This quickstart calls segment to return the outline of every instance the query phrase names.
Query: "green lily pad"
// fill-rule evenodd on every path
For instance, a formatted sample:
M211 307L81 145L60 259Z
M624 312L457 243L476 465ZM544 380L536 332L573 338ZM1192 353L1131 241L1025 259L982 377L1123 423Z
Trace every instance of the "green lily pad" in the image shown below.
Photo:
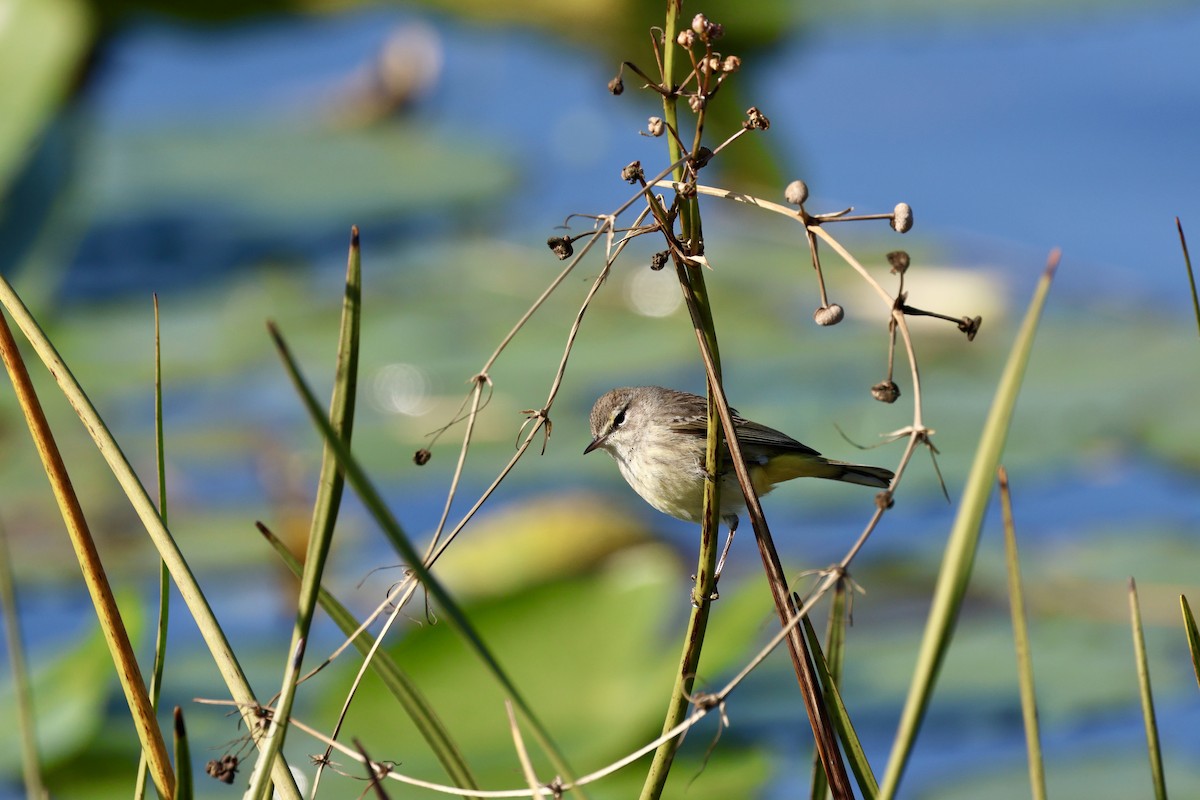
M678 641L687 610L688 582L674 559L660 545L644 545L621 551L594 575L548 584L467 606L467 612L508 673L549 728L579 774L595 770L656 737L678 654ZM453 734L482 785L495 788L522 785L500 691L446 624L415 626L392 651L393 657L416 681ZM344 730L362 739L374 758L395 758L403 773L437 781L442 774L398 708L373 679L366 682L355 699ZM732 591L716 605L712 629L705 648L704 675L717 675L744 655L761 622L766 592ZM765 761L733 741L720 746L692 790L702 797L730 796L704 786L729 788L726 778L733 774L741 791L748 791L765 777ZM590 794L600 797L629 796L629 786L642 780L648 759L624 770L633 775L600 782ZM540 776L549 781L553 776L527 731L523 729ZM700 749L687 751L701 758L716 721L693 735ZM697 762L679 767L684 782L696 774Z
M476 144L440 138L413 122L347 131L328 128L295 126L162 130L103 135L94 141L87 186L94 206L110 217L152 214L174 202L213 207L242 224L270 224L295 228L310 224L363 224L370 220L394 222L399 216L431 212L447 205L477 202L494 195L511 182L513 174L498 153L481 150Z

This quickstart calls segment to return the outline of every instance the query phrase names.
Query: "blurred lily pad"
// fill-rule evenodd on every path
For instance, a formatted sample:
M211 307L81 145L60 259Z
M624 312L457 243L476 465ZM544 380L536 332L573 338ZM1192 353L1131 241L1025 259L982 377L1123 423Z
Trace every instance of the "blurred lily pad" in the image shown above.
M97 136L88 187L96 206L109 219L158 214L174 204L187 208L210 207L246 224L284 226L293 230L310 224L333 225L341 232L350 224L443 210L445 206L478 202L495 195L512 182L513 173L500 153L479 149L477 142L447 140L413 122L351 131L299 126L154 130L141 133Z
M470 541L463 546L450 548L438 565L438 571L458 596L475 596L511 592L517 589L564 578L588 569L622 549L647 540L647 532L632 514L613 508L596 495L579 493L557 495L534 502L515 505L483 519L464 534ZM673 563L675 555L664 548L660 555L653 556Z
M507 671L545 722L579 774L594 770L655 738L662 717L665 692L670 685L687 606L687 584L675 561L660 545L641 545L621 552L596 574L568 581L559 581L468 606L468 613ZM391 653L412 677L452 732L482 784L490 788L519 786L520 778L499 689L447 625L416 626ZM437 781L439 770L397 707L373 680L367 681L355 699L345 730L362 739L374 757L402 759L401 772ZM744 657L761 621L763 593L731 591L715 609L723 624L714 625L706 647L703 677L712 677ZM691 797L730 796L729 770L736 772L737 795L749 792L765 778L765 757L726 739L688 790ZM629 797L645 773L641 761L613 780L588 789L591 796ZM711 719L694 734L688 748L702 755L716 729ZM695 764L680 766L680 785L697 775ZM546 780L553 776L544 760L533 754L535 765ZM332 708L341 698L326 693Z

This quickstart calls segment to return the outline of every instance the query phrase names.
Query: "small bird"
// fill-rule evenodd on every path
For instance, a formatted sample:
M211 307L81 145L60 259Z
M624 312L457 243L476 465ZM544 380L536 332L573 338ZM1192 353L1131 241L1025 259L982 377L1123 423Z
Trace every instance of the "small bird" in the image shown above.
M700 522L706 473L707 400L701 396L656 386L615 388L597 399L589 416L592 439L583 454L602 448L614 458L624 479L644 500L661 512L690 522ZM754 488L760 496L772 490L776 484L799 477L818 477L880 488L888 487L895 473L884 468L852 464L823 458L817 451L772 428L744 419L731 408L738 441ZM724 465L721 472L720 515L732 532L738 525L738 513L745 510L745 501L729 458L728 448L723 445Z

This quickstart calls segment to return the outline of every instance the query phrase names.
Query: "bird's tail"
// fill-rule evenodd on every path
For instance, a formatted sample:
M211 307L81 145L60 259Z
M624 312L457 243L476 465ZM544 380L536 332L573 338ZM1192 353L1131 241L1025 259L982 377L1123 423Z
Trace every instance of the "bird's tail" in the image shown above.
M894 477L894 472L885 468L853 464L826 460L825 467L828 471L816 476L850 483L879 488L887 488Z
M826 459L820 456L805 454L790 454L772 458L764 467L767 485L771 485L798 477L815 477L834 480L878 488L888 488L894 475L892 471L884 468L854 464Z

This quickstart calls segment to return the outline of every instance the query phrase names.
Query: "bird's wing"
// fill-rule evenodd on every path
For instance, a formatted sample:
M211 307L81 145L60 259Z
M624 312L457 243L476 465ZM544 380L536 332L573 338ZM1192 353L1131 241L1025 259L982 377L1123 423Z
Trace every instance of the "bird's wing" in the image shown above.
M764 425L737 417L734 422L738 438L747 459L753 459L758 454L771 455L778 454L782 452L806 455L819 455L818 451L799 442L784 433Z
M735 429L745 458L752 462L765 460L771 456L786 453L805 455L819 455L818 451L773 428L743 418L731 407ZM670 426L680 433L704 437L707 429L707 420L701 416L690 415L671 420Z

